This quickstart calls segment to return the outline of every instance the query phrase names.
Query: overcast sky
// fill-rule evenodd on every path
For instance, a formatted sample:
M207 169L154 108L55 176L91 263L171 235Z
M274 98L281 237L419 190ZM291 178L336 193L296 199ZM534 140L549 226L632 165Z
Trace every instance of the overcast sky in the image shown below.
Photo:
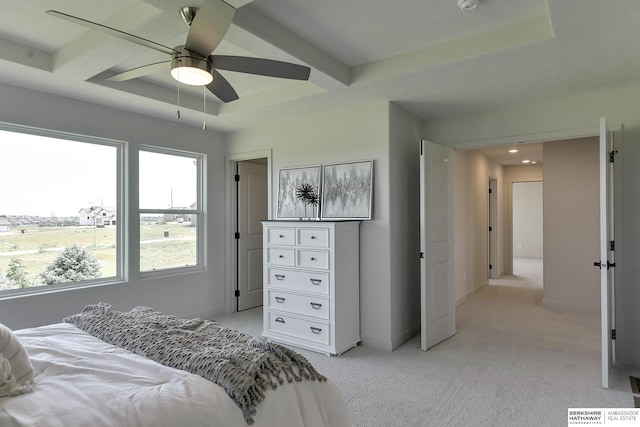
M115 147L61 140L53 140L49 138L0 130L0 215L76 216L81 208L92 205L108 207L116 207L116 151ZM192 159L149 153L141 153L142 168L140 182L142 191L141 206L160 209L169 207L173 198L173 207L186 207L196 201L196 168Z

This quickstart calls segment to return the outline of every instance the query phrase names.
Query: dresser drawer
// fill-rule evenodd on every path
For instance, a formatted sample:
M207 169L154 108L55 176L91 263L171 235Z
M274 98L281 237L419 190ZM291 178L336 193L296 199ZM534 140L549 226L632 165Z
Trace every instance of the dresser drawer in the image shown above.
M273 248L269 247L267 250L267 263L272 265L293 266L295 265L295 258L293 249L281 248Z
M318 269L329 270L329 251L300 249L298 249L296 253L296 266L300 267Z
M329 324L324 322L310 320L275 312L268 312L268 329L273 332L322 344L328 345L330 341Z
M290 245L295 245L295 228L268 228L267 235L267 244Z
M298 238L297 245L307 247L328 248L329 246L329 228L312 228L308 229L304 228L297 229Z
M329 320L329 299L318 296L311 296L295 294L274 290L268 290L269 295L268 308L274 309L307 316Z
M272 268L268 268L268 286L278 287L290 290L294 290L318 293L327 295L329 292L329 273L313 272L293 271L284 269Z

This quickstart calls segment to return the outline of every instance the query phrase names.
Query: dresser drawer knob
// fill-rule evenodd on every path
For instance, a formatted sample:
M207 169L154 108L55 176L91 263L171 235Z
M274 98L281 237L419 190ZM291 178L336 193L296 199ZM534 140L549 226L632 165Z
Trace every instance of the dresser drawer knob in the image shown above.
M281 303L283 303L285 300L285 298L283 297L275 297L276 302Z
M279 257L278 255L279 259L283 259L286 257L283 255L279 255Z
M280 281L284 280L285 276L286 275L279 274L275 274L275 278Z
M310 304L313 309L320 309L322 306L322 304L318 303L311 302Z
M322 330L321 328L314 327L310 327L312 333L316 334L320 334Z
M275 322L281 323L285 324L283 323L286 323L284 319L281 317L277 317L276 319L275 317Z
M322 281L323 280L317 279L310 279L311 283L314 285L319 285Z
M311 257L310 259L311 261L315 261L318 260L314 257Z
M280 233L279 238L283 238L286 236L282 234L281 235Z
M312 235L311 237L310 235L310 239L314 240L315 238L316 240L316 236Z

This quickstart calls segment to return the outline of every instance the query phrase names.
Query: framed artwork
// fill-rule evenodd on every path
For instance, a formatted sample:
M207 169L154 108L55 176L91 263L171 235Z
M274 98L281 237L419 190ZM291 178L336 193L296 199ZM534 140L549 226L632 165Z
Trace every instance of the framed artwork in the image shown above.
M373 160L325 165L323 172L321 218L329 220L346 219L355 219L366 220L371 219L373 176Z
M287 168L280 169L278 179L278 191L276 219L289 219L293 220L302 219L319 219L320 199L321 166L314 166Z

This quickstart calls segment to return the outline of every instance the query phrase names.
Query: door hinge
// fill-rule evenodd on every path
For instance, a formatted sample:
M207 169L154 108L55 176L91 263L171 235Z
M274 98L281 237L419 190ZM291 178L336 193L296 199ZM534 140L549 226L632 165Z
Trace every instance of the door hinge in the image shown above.
M240 292L239 290L235 290L235 294L234 292L235 297L240 297Z
M610 163L614 163L615 159L615 155L616 155L618 151L616 150L614 150L609 153L609 161Z
M424 257L424 252L420 252L419 258L420 257L422 260Z
M489 189L489 193L491 194L492 193L492 189L490 187Z
M240 239L240 234L239 232L235 232L234 237L236 240Z
M235 182L239 182L240 180L240 175L238 174L237 173L234 177Z
M610 249L611 251L615 251L615 241L611 240L613 241L610 241Z
M611 267L616 267L616 263L615 262L611 262L607 260L606 263L599 261L594 262L593 265L601 269L604 267L605 267L608 269L613 268Z
M489 268L491 271L492 267L492 264L489 264Z
M489 226L489 231L492 231L492 226Z
M613 329L611 331L611 339L614 340L616 339L616 331L617 330Z

